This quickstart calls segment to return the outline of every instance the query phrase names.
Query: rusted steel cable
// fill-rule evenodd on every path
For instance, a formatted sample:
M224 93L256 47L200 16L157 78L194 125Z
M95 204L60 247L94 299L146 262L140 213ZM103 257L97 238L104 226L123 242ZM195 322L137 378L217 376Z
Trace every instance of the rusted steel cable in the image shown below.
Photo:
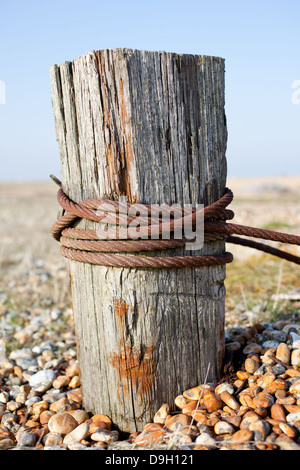
M194 229L197 217L202 216L204 220L204 242L220 240L254 248L298 264L300 264L300 257L291 254L265 244L233 236L234 234L257 238L295 245L300 245L300 236L229 223L227 221L234 217L233 211L227 209L233 198L232 190L226 188L224 195L217 201L206 207L198 209L193 207L186 216L183 207L172 207L172 217L166 222L162 221L163 215L170 211L168 207L144 205L137 205L140 209L138 239L134 240L128 238L128 224L135 220L136 216L128 216L127 212L132 204L102 199L90 199L77 203L69 199L62 189L60 181L51 175L52 179L60 186L57 196L59 203L65 212L53 225L51 231L53 237L62 243L61 252L64 257L77 261L100 265L121 267L163 268L198 266L222 265L233 261L232 253L186 256L143 256L141 252L172 249L183 247L192 241L184 238L177 239L174 234L188 223ZM83 218L92 221L106 224L107 229L102 232L92 229L78 228L71 226ZM153 223L153 215L158 216L157 223ZM167 234L169 238L165 239Z

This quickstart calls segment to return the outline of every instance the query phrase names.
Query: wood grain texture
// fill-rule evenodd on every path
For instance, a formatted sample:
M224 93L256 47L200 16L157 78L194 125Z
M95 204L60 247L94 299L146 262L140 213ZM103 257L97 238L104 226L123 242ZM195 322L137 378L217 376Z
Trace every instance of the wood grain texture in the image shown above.
M122 194L134 202L164 204L211 204L223 194L226 180L226 152L227 133L224 109L224 62L222 58L124 49L93 51L74 60L50 68L53 110L61 160L61 178L64 190L75 202L92 197L117 199ZM87 410L109 415L123 431L141 430L164 402L173 406L174 398L188 388L203 383L207 369L210 363L209 381L216 381L219 377L224 351L224 334L225 266L157 270L97 267L70 260L70 271L84 405ZM224 242L210 242L198 251L188 252L184 248L150 253L147 255L198 254L224 253ZM81 221L79 227L93 227L91 222Z

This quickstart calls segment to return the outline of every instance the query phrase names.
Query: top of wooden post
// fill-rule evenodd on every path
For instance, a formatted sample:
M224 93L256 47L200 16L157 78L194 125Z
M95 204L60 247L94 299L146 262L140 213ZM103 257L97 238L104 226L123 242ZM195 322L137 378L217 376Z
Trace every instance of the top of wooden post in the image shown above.
M50 68L54 113L61 155L62 167L61 177L63 186L74 200L80 200L91 197L107 197L116 199L121 195L128 196L129 201L147 203L183 204L212 203L223 194L226 177L226 165L224 143L228 139L224 111L224 59L211 56L144 51L118 48L93 51L83 55L70 62L63 62L59 67L55 65ZM61 126L62 119L57 118L64 108L66 131ZM216 171L209 168L217 162L222 166ZM81 166L89 164L93 166L84 170ZM214 174L222 175L219 181L214 178ZM202 162L209 167L203 172ZM197 178L204 180L198 184ZM61 90L54 91L60 85ZM175 168L175 180L172 174ZM220 120L221 113L225 119Z

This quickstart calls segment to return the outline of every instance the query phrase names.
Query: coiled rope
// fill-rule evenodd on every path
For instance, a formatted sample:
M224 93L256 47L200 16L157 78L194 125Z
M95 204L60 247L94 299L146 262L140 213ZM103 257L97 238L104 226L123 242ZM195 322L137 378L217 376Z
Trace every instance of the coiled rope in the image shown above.
M210 205L200 209L192 208L190 215L184 215L184 208L172 208L175 217L167 222L163 222L164 208L147 205L140 205L141 209L146 210L147 216L138 218L139 227L139 240L128 239L128 224L134 220L137 216L128 216L128 209L132 204L104 199L88 199L79 203L72 201L64 192L61 187L61 183L55 176L50 175L54 182L60 186L57 195L58 202L65 212L53 225L51 229L52 236L61 243L61 252L63 256L69 259L92 264L115 267L166 268L178 268L190 266L200 266L223 265L231 262L233 258L232 253L188 256L142 256L139 252L172 249L184 246L191 241L185 238L177 239L172 238L162 239L167 234L173 234L187 224L195 225L197 218L201 215L204 219L204 242L220 240L257 249L300 265L300 257L265 244L231 235L239 235L295 245L300 245L300 236L230 223L226 221L234 218L234 211L226 209L233 199L233 194L231 190L226 188L224 195L217 201ZM105 221L109 228L105 231L105 239L99 239L99 231L92 229L77 229L72 226L81 219L85 219L96 222ZM159 215L160 219L156 225L151 223L152 215ZM116 208L116 212L109 214L108 207ZM135 253L139 255L133 255L127 253Z

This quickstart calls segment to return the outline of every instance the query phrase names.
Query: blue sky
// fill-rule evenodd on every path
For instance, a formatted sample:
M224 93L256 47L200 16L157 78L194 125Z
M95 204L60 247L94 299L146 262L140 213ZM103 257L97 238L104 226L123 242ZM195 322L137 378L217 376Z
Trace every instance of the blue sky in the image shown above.
M180 0L113 0L25 0L1 1L0 8L0 85L6 85L6 104L0 104L0 140L1 180L23 180L48 179L50 173L60 175L60 165L52 112L49 78L49 66L73 59L92 50L120 47L220 56L226 59L226 110L228 129L228 143L227 156L229 176L291 175L300 173L300 102L300 93L291 87L293 83L300 80L300 0Z

